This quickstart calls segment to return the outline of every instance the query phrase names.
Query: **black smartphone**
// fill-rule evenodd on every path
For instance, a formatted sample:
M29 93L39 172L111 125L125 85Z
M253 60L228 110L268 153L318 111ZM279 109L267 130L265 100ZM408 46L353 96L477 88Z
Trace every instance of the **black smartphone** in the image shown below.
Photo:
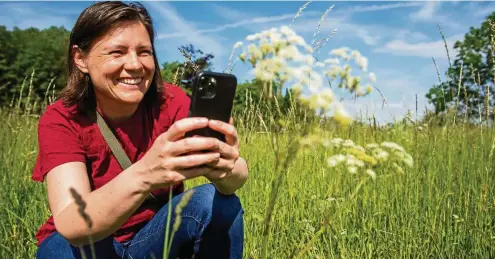
M191 105L190 106L189 117L204 117L215 120L219 120L228 123L231 115L237 84L237 79L234 75L230 74L205 71L201 71L193 78L192 83ZM208 137L214 137L224 142L225 142L225 135L206 126L205 128L194 130L186 133L186 137L197 135Z

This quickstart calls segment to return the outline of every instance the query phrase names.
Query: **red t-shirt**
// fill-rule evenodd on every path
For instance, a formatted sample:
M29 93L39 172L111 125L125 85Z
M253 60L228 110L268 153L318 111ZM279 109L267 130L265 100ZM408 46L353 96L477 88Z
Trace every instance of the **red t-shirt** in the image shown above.
M111 152L96 123L86 116L76 111L76 107L65 107L60 99L48 107L39 120L38 135L39 152L32 177L33 180L43 182L45 174L57 166L69 162L79 161L86 164L92 190L100 188L119 174L122 170L118 162ZM163 133L176 121L187 117L190 103L189 97L177 86L165 84L166 99L158 105L152 105L141 103L136 113L128 120L123 123L110 123L109 127L113 129L116 136L133 164L143 157L158 136ZM136 232L146 224L168 198L168 188L153 192L161 202L145 202L121 227L114 235L118 242L122 242L130 240ZM52 215L40 228L36 234L38 245L48 236L56 230ZM183 192L185 186L181 183L174 186L174 195Z

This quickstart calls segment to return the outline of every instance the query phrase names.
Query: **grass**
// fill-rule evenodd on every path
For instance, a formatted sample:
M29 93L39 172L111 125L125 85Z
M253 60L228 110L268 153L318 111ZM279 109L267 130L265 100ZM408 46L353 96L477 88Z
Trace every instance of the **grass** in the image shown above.
M350 138L359 144L386 141L393 141L401 145L414 156L415 168L405 168L404 175L391 171L365 183L353 199L349 198L362 178L350 174L343 168L326 169L325 158L332 154L330 149L319 149L300 152L286 174L280 190L272 222L269 244L268 258L291 258L302 250L306 251L302 258L332 258L336 257L353 258L432 258L486 258L495 255L495 217L494 165L493 148L495 137L494 129L475 127L457 123L450 127L427 127L421 131L414 127L398 124L391 128L376 128L364 125L356 125L346 129L330 129L324 133L335 137ZM0 109L0 114L4 119L0 127L0 221L0 258L25 258L33 256L36 249L34 235L37 228L50 216L44 186L30 180L32 169L37 155L36 136L37 118ZM245 209L245 258L257 258L261 256L260 245L263 229L263 219L274 173L274 158L269 135L240 127L239 131L242 137L241 153L248 160L250 167L250 179L238 193ZM205 182L199 179L188 183L188 188Z
M268 258L493 258L495 254L495 152L495 132L492 126L466 124L454 115L445 126L429 126L420 128L418 124L395 123L392 127L377 127L372 124L355 124L347 129L323 125L321 133L327 137L349 139L361 145L391 141L403 146L413 157L415 166L398 173L392 168L378 175L374 182L367 176L350 174L344 167L328 168L326 158L332 155L333 150L320 147L299 152L287 171L283 172L284 180L279 188L268 240ZM0 127L0 258L22 258L33 257L36 250L34 235L38 228L50 215L44 185L30 181L37 153L37 116L33 115L36 105L30 106L28 93L27 113L20 112L21 102L13 102L11 107L0 109L0 115L4 119ZM244 258L259 258L264 256L262 246L264 239L265 216L274 179L281 176L276 173L274 152L271 147L271 136L260 124L256 106L242 112L242 117L235 117L241 138L241 155L249 162L250 178L244 187L238 191L245 211L245 239ZM291 131L282 132L278 145L285 147L293 137ZM206 182L203 178L186 182L186 189ZM293 22L306 7L309 2L300 8ZM291 121L295 124L303 124L307 121Z

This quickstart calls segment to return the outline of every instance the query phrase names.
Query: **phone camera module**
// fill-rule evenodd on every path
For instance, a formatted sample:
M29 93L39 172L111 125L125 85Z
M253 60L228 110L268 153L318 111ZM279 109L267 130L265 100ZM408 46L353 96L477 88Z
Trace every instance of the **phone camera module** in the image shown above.
M199 92L201 98L207 99L211 99L215 97L217 83L215 78L213 77L206 77L204 76L200 78L200 83L198 88Z

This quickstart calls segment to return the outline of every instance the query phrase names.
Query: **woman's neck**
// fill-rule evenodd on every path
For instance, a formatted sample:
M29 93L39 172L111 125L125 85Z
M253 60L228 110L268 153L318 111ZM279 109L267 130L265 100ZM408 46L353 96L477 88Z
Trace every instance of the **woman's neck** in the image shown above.
M115 102L110 100L106 100L102 102L97 100L97 109L107 118L111 121L117 123L123 122L127 120L132 117L138 108L140 104L124 104Z

